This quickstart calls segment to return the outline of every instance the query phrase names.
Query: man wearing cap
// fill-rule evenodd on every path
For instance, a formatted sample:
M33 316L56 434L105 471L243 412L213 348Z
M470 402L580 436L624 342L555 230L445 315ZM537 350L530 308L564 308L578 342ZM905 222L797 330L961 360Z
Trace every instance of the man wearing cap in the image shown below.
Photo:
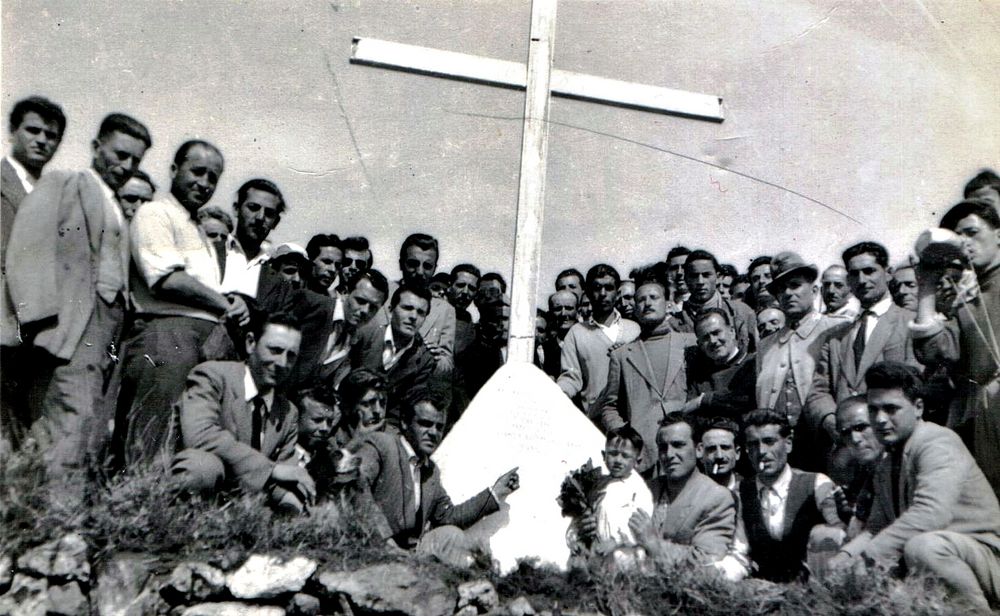
M301 288L310 264L306 251L303 247L295 243L284 243L277 246L268 263L272 269L283 279L289 282L296 288Z
M907 324L914 319L915 314L894 304L888 288L888 252L882 245L872 242L860 242L844 251L843 258L852 292L859 300L862 312L849 328L841 329L825 343L822 349L808 403L813 412L834 437L836 405L838 401L866 392L864 376L870 366L881 361L904 362L920 368L914 354L912 338Z
M762 340L757 356L757 407L776 411L785 416L790 426L796 429L797 446L793 452L795 466L805 470L821 469L823 464L821 452L809 444L823 442L819 435L824 418L815 414L807 403L812 390L815 371L823 344L837 329L847 327L844 319L818 313L815 309L815 282L818 276L818 267L808 264L795 252L783 252L776 255L771 262L772 281L767 286L768 292L777 298L786 316L786 324L782 329ZM829 431L835 431L831 410ZM806 461L803 454L818 454Z

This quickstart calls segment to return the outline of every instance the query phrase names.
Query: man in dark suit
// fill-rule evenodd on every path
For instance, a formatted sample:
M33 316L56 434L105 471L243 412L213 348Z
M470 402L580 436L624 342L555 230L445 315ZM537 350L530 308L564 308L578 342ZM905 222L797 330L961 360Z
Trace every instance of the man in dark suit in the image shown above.
M916 314L895 304L889 291L888 252L882 245L872 242L863 242L847 248L842 255L848 274L848 282L854 295L860 302L860 315L851 327L842 329L825 343L821 352L807 405L811 408L813 416L830 417L835 413L837 402L851 396L865 393L864 376L870 366L879 361L897 361L919 366L914 353L912 336L908 324L915 319Z
M1000 506L986 478L959 437L951 430L922 420L922 381L917 368L897 362L882 362L871 367L866 375L867 395L870 416L878 437L890 454L879 463L889 466L890 472L875 474L876 483L890 481L888 489L876 487L873 513L885 509L883 516L895 520L876 534L863 533L845 547L832 564L847 567L856 556L868 562L892 566L904 560L909 569L928 572L943 579L953 590L985 613L1000 600Z
M462 504L454 505L441 484L439 469L430 458L439 444L445 427L445 414L426 399L416 399L403 405L401 434L394 431L369 433L356 453L360 458L360 475L369 485L388 524L375 524L377 529L389 529L383 538L389 545L433 555L450 564L467 567L472 564L473 545L460 530L470 526L484 516L497 511L508 495L518 488L519 480L516 468L500 476L492 487L481 492Z
M382 325L371 324L360 331L358 340L351 350L350 355L352 368L366 368L385 377L388 385L387 420L390 425L400 427L401 408L412 392L429 389L435 369L435 360L424 344L419 331L428 314L431 298L426 286L410 286L404 283L395 290L389 304L390 314L389 323Z
M19 446L31 420L27 412L26 388L31 376L25 372L28 362L20 348L21 341L14 309L3 281L6 268L6 251L17 210L22 200L34 187L44 167L55 154L65 129L66 119L59 105L40 97L30 97L15 104L9 119L11 153L0 161L0 346L0 363L4 367L0 376L0 459Z
M315 484L307 472L296 463L295 448L298 435L298 416L296 407L286 398L281 388L296 360L301 337L298 323L284 313L254 319L246 338L247 362L208 362L200 364L191 371L184 391L176 407L182 449L174 458L172 474L179 487L190 491L211 492L228 487L235 487L248 492L266 491L271 501L282 509L302 512L315 496Z
M5 279L25 343L32 348L32 406L36 418L31 431L41 446L49 472L55 476L82 466L89 454L94 454L104 443L107 417L99 417L106 406L106 383L113 368L113 347L120 342L129 286L129 227L114 192L132 176L152 142L148 129L137 120L122 114L111 114L104 119L92 144L92 165L87 171L47 173L20 205L9 240Z

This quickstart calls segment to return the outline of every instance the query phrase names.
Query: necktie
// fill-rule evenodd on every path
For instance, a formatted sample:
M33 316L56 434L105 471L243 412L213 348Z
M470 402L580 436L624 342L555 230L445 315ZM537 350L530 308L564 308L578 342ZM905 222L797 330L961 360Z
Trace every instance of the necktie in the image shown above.
M854 358L856 369L860 367L861 360L866 344L866 339L867 321L869 316L874 316L874 313L869 310L864 310L861 314L858 321L859 327L853 344Z
M252 448L260 451L262 446L263 418L265 404L263 400L260 396L256 396L251 401L253 406L252 415L252 427L251 444Z

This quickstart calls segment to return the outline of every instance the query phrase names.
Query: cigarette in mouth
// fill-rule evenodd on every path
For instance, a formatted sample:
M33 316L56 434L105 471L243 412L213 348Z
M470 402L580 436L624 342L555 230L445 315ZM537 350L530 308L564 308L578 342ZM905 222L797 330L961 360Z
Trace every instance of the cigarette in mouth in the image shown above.
M722 466L720 462L717 462L713 464L712 470L712 474L715 475L719 474Z

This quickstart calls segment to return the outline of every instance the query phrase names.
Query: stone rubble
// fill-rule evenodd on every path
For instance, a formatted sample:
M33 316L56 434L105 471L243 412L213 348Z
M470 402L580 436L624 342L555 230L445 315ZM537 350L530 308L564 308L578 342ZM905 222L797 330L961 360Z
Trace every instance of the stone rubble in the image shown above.
M352 606L378 613L389 613L410 616L450 616L455 612L456 600L455 592L438 579L422 576L410 566L402 563L389 563L371 566L355 571L322 571L318 577L318 585L328 597L341 593L347 596Z
M226 585L233 596L239 599L268 599L300 591L315 572L318 566L318 562L302 557L296 557L286 562L274 557L252 554L242 566L226 577Z

